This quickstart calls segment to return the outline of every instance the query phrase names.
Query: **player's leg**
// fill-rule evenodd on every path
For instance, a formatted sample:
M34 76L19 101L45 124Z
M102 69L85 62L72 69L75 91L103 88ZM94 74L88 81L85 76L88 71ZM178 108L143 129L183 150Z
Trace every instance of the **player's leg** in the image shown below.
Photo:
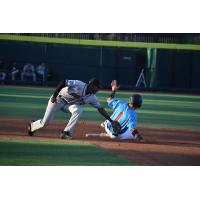
M80 105L79 105L73 104L75 105L69 105L71 106L66 105L63 109L62 107L62 111L66 112L70 112L72 115L67 125L61 135L61 138L64 139L72 139L72 135L74 132L75 127L82 113L82 109Z
M43 128L41 127L47 126L50 122L51 121L53 120L54 114L57 110L59 110L62 105L61 103L52 103L51 101L51 97L48 102L48 103L43 119L40 119L36 121L31 123L30 126L30 131L33 132L37 130Z
M130 129L128 129L122 134L120 134L118 135L118 139L123 140L133 140L135 142L140 143L144 143L144 140L140 132L139 133L139 130L137 134L135 134L131 131L131 127Z
M34 73L32 73L32 77L34 82L36 81L36 74Z
M86 132L85 137L89 138L87 137L98 137L99 138L108 137L112 139L115 139L116 137L116 135L115 137L109 129L107 125L107 123L110 121L106 120L105 122L101 123L101 127L103 128L105 132L99 133L87 133Z
M123 133L118 135L118 139L123 140L125 140L128 139L126 140L131 139L129 140L133 139L134 141L134 135L132 133L130 128L128 129Z
M11 73L11 80L14 81L15 79L16 71L12 72Z
M12 72L11 73L11 80L15 81L16 80L16 76L19 71L20 70L16 70Z
M109 138L107 137L111 138L110 137L107 133L103 132L101 133L87 133L86 132L85 137L89 138L93 137L98 138Z
M104 126L104 128L106 132L106 133L109 137L113 139L117 137L115 136L114 136L112 131L110 129L108 125L109 121L107 120L102 124L104 125L100 124L102 125L100 126Z
M101 138L105 138L105 137L107 138L108 137L112 139L115 139L116 138L109 129L107 125L107 123L110 121L106 120L105 122L101 123L101 127L103 128L105 132L99 133L86 133L85 137L89 138L90 136L90 138L92 137Z
M24 81L24 72L22 72L21 75L21 81Z

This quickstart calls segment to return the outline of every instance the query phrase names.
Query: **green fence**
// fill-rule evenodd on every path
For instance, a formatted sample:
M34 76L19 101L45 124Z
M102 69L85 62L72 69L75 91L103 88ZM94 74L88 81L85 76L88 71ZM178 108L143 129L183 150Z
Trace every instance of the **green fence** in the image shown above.
M119 41L142 42L151 43L173 43L194 44L200 44L200 34L196 33L13 33L10 35L29 36L45 37L56 38L79 39L94 40L100 40Z
M200 45L178 44L145 43L139 42L105 41L98 40L76 39L55 38L34 36L0 34L0 60L3 60L7 65L12 62L16 62L21 66L19 66L22 70L23 65L28 62L37 65L42 62L46 63L52 75L52 80L56 83L61 80L66 78L73 79L79 79L87 82L92 77L96 77L100 79L106 87L109 87L111 79L118 79L123 89L134 89L141 71L144 69L144 74L147 84L147 88L161 90L165 89L182 90L194 90L198 92L200 89L200 80L198 76L200 72Z

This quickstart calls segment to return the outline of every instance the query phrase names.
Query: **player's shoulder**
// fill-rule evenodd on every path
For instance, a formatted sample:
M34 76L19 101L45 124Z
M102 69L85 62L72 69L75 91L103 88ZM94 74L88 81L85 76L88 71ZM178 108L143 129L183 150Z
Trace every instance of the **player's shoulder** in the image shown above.
M110 100L109 103L111 103L115 102L120 104L124 104L128 103L124 101L119 99L114 98Z
M111 99L108 103L108 105L113 107L113 105L116 109L117 107L122 109L126 109L126 106L127 102L125 102L125 101L113 98L114 99Z
M125 107L129 105L128 104L126 101L122 100L118 100L118 104L125 106Z

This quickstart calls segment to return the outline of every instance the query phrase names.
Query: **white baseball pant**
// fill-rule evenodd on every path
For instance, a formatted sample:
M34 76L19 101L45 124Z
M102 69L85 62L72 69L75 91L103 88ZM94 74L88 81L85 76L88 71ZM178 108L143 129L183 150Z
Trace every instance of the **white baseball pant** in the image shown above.
M75 126L79 119L82 113L82 109L81 109L80 105L76 104L71 105L67 103L58 97L57 96L57 101L56 103L52 103L51 101L51 97L50 97L43 119L40 119L36 121L31 123L31 130L34 131L35 131L44 127L45 126L46 126L52 121L54 117L54 113L60 110L67 113L70 112L72 115L67 125L64 130L64 131L68 131L71 133L73 133L75 128Z
M119 136L114 136L111 130L109 129L107 124L110 122L107 120L106 121L101 124L101 125L105 130L107 135L111 138L117 138L121 140L126 139L134 139L133 134L132 136L131 128L128 128L124 133L117 135Z

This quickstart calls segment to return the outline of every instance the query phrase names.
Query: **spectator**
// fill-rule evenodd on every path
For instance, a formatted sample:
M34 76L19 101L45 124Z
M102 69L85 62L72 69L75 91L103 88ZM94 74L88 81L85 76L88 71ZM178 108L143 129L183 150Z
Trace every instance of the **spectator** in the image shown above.
M94 35L94 39L97 40L101 40L101 38L100 34L96 33Z
M16 77L19 72L19 70L17 66L17 63L15 62L11 64L9 68L8 72L11 76L11 80L14 81L16 80Z
M36 71L36 72L40 79L41 77L42 79L42 81L45 82L46 78L46 76L47 72L46 74L47 71L45 63L41 63L41 64L37 66Z
M3 61L0 61L0 81L4 81L6 78L6 74L4 69L4 65Z
M114 39L115 41L115 34L113 33L111 33L107 35L107 40L113 41Z
M31 77L32 77L32 81L36 82L34 81L36 81L36 76L35 69L34 65L28 63L28 64L25 65L22 71L21 76L21 80L24 81L24 77L30 78Z

